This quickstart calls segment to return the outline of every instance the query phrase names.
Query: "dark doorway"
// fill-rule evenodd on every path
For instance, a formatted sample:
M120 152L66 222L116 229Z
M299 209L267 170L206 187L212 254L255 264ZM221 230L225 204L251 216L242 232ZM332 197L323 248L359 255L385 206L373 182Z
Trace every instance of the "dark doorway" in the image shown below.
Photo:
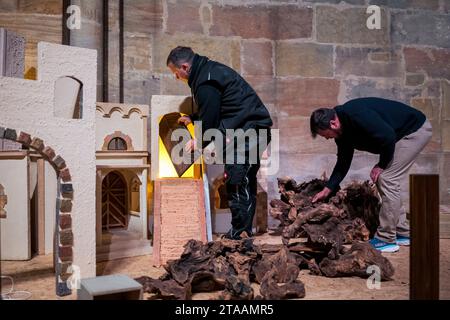
M102 183L102 225L103 229L108 230L112 228L127 228L128 224L127 195L127 188L126 183L122 176L117 172L114 171L108 174L104 179Z

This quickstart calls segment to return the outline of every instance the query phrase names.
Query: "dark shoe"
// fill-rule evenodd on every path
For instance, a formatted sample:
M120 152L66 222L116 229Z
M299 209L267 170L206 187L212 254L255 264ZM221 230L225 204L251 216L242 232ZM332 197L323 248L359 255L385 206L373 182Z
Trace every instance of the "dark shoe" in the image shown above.
M237 234L233 229L230 229L228 232L221 236L223 237L220 238L224 239L237 240L241 240L241 237L238 235Z

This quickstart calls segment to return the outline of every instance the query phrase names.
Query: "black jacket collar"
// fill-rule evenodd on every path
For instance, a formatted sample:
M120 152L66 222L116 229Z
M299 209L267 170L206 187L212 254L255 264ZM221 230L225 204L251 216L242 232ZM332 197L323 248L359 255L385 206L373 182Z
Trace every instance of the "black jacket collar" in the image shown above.
M198 78L201 72L202 67L209 61L208 57L195 54L192 64L188 82L189 87L192 89L194 84Z

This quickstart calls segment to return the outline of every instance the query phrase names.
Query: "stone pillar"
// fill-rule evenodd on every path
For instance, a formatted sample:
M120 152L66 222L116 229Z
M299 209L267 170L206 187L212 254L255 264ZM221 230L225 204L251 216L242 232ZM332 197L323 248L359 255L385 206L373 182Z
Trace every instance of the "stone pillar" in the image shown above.
M0 76L22 78L24 77L24 70L25 48L25 39L6 29L0 27Z
M74 29L70 31L70 45L72 46L93 49L97 50L97 101L103 101L103 0L92 0L88 1L80 0L72 0L70 4L79 6L81 10L81 26L80 30Z

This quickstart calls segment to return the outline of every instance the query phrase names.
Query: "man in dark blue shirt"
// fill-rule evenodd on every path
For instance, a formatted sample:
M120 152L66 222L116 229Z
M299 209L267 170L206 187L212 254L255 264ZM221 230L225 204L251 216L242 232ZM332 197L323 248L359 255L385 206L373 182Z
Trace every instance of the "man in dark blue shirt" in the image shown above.
M334 138L337 146L337 162L331 176L324 189L313 198L313 203L326 198L337 189L348 172L353 158L354 150L361 150L380 155L379 161L370 172L370 177L377 186L382 199L382 204L379 216L380 225L374 238L370 243L377 249L384 252L394 252L399 250L398 245L409 245L409 224L402 206L400 195L400 183L405 176L419 154L431 138L432 132L431 125L422 112L400 102L378 98L361 98L352 100L344 104L331 109L323 108L313 112L310 119L311 132L314 138L317 134L327 139Z

